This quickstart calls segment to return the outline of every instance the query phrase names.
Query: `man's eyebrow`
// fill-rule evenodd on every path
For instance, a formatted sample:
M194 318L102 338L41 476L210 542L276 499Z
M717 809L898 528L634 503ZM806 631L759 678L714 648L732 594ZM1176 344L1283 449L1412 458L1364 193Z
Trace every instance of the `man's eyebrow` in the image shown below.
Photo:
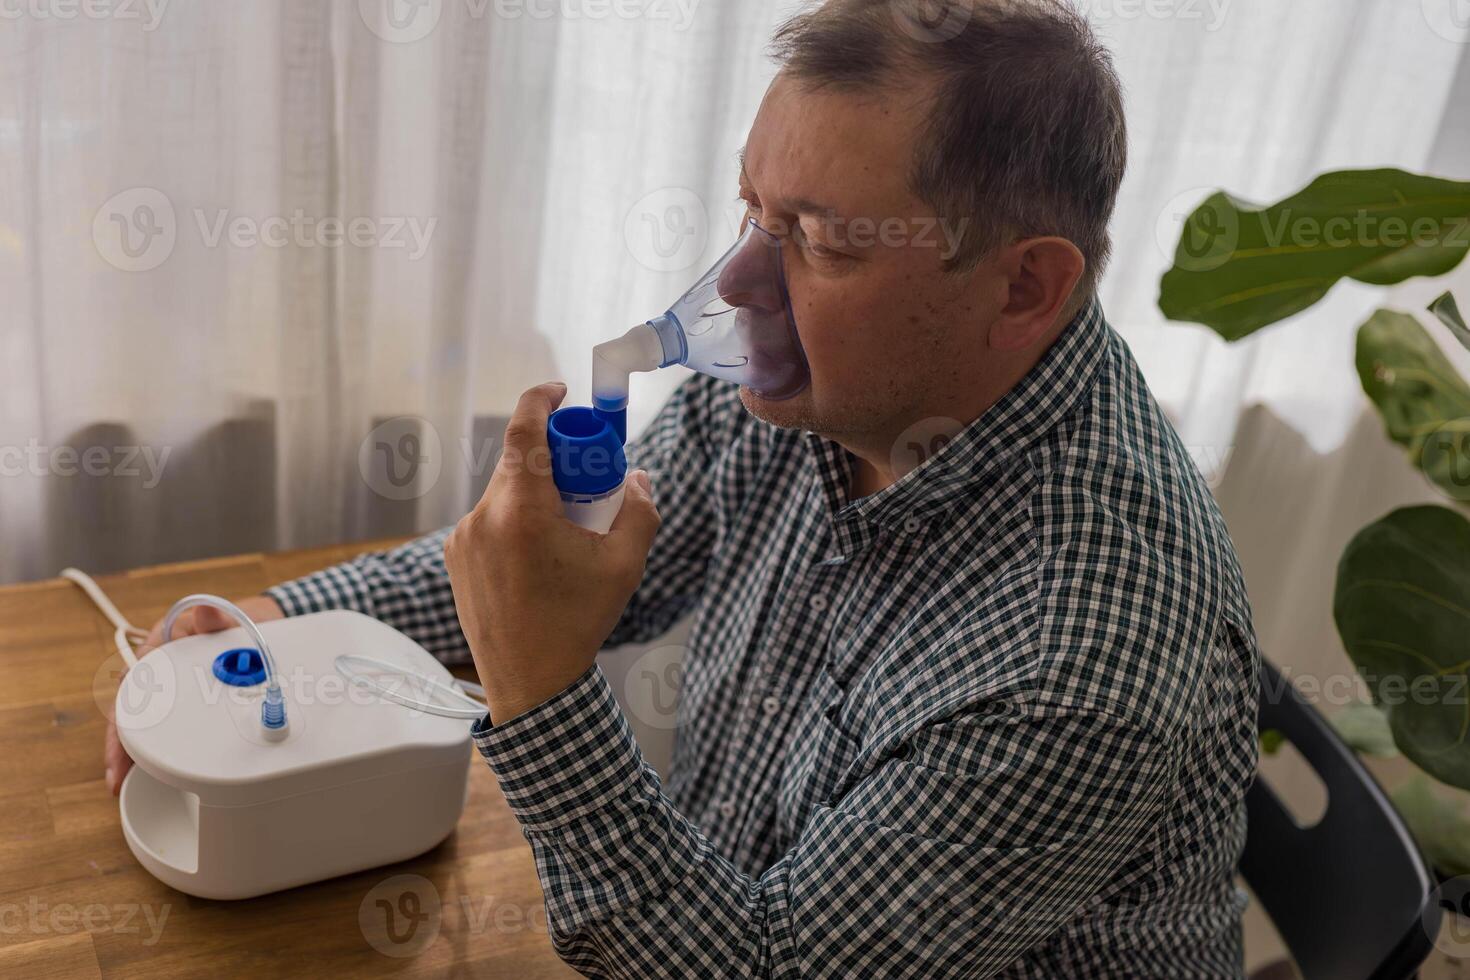
M838 211L835 207L802 197L786 202L792 212L798 214L814 214L836 216ZM745 148L743 145L737 152L737 158L740 164L740 178L745 184L751 184L745 165Z

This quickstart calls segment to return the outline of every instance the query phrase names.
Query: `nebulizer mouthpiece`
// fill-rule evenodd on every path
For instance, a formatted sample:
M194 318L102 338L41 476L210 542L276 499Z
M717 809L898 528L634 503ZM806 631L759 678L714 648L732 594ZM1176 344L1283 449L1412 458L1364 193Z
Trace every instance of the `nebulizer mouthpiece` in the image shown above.
M810 372L797 330L786 284L780 240L748 219L738 240L667 311L593 350L592 407L571 406L551 414L547 433L554 478L569 518L589 529L606 532L621 503L626 461L622 448L626 438L626 413L630 374L680 364L711 376L739 383L764 399L782 400L800 393L810 381Z

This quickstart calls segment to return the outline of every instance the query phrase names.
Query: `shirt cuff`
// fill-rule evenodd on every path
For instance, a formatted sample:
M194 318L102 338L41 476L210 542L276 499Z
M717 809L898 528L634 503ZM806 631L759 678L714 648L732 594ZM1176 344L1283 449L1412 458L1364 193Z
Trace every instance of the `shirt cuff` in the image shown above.
M349 563L334 566L306 576L270 587L263 593L278 602L286 617L295 616L327 610L346 609L373 616L371 594L366 577Z
M582 818L632 794L657 793L652 772L645 765L630 728L599 666L594 665L563 691L502 725L492 726L488 714L473 725L471 733L477 747L490 766L513 813L528 832L551 831Z

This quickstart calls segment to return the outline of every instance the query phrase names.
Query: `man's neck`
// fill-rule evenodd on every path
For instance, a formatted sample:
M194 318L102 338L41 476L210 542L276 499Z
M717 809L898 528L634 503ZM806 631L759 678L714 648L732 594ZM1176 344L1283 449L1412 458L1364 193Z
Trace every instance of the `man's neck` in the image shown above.
M956 392L941 402L932 402L917 412L912 412L888 428L892 430L873 434L866 438L850 433L829 437L854 455L856 462L849 498L856 499L881 491L896 482L908 471L895 469L893 448L900 435L921 419L957 420L963 427L971 424L1022 380L1040 360L1087 304L1090 298L1085 296L1070 302L1045 341L1034 346L1021 357L992 361L995 371L989 376L976 379L977 383L969 389Z
M862 456L854 454L856 462L850 494L853 500L881 491L898 479L890 474L881 474L875 466Z

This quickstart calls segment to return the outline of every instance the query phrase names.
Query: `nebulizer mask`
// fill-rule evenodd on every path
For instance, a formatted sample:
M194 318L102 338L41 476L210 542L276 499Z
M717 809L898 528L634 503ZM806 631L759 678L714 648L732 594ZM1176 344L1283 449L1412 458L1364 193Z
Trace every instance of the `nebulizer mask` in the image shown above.
M780 401L802 392L810 381L810 371L798 334L786 282L781 241L748 218L736 243L663 314L634 327L620 337L593 348L592 405L560 408L548 420L547 432L553 475L568 517L583 527L606 533L620 507L627 464L624 452L629 374L678 364L746 387L762 398Z

